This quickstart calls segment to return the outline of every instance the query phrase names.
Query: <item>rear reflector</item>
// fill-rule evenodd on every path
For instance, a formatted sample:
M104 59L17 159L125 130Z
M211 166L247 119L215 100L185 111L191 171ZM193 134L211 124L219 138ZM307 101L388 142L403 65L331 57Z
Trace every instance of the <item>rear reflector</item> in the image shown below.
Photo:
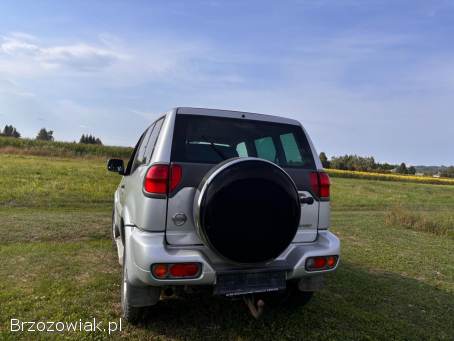
M177 187L181 180L182 176L182 170L181 166L174 164L170 166L166 164L155 164L149 168L145 177L144 184L144 191L150 194L166 194L172 191Z
M151 271L153 276L159 279L167 279L190 278L195 278L199 276L201 271L200 263L159 263L151 265Z
M330 179L328 174L324 172L311 172L310 175L310 179L311 187L315 195L322 199L327 200L329 200L330 194Z
M334 255L332 256L326 256L312 257L307 259L306 262L306 270L309 271L317 271L328 270L332 269L336 266L338 258L339 257Z

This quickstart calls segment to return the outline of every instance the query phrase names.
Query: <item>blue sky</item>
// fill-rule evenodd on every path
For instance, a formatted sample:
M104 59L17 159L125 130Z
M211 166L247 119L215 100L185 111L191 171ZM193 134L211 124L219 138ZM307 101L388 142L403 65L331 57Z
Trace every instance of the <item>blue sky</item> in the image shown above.
M42 126L53 130L57 140L78 140L82 133L94 133L106 144L133 145L141 132L158 114L176 106L199 106L277 114L299 119L309 132L318 150L327 152L328 156L349 153L375 157L378 161L397 162L404 161L410 164L454 164L454 1L369 1L363 0L235 1L23 1L0 1L0 125L14 124L24 136L33 137Z

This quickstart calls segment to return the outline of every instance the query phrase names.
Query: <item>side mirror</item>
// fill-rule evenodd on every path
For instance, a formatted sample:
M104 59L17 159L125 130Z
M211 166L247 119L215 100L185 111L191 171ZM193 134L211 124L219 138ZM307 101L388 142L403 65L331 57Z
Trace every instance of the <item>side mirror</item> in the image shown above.
M115 172L119 173L120 175L124 175L125 168L124 167L124 161L121 159L109 159L107 165L107 167L108 171Z

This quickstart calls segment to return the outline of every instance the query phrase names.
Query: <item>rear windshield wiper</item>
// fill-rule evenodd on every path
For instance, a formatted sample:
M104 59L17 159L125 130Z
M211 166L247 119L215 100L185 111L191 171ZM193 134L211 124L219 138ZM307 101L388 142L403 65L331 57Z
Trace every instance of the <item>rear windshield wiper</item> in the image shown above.
M221 150L216 147L216 146L213 142L209 140L204 136L202 135L201 137L209 143L209 144L216 153L220 156L222 160L226 160L227 158Z

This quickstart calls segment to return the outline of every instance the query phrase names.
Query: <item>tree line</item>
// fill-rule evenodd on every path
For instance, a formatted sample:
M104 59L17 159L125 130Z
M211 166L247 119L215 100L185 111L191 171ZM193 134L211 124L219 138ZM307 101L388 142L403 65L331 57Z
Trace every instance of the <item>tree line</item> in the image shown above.
M49 141L54 141L53 130L48 130L45 128L41 128L37 134L34 140ZM6 125L3 130L0 131L0 136L3 136L17 138L21 138L21 135L15 127L11 125ZM93 144L102 145L102 141L98 138L90 134L83 134L80 139L78 143L85 144Z
M384 173L393 172L401 174L408 174L412 175L416 174L416 168L413 166L408 167L404 162L399 165L386 163L377 163L373 157L363 157L356 155L352 155L334 156L329 160L326 155L323 151L320 155L320 159L324 168L330 168L343 170L356 171L375 172L379 172Z

